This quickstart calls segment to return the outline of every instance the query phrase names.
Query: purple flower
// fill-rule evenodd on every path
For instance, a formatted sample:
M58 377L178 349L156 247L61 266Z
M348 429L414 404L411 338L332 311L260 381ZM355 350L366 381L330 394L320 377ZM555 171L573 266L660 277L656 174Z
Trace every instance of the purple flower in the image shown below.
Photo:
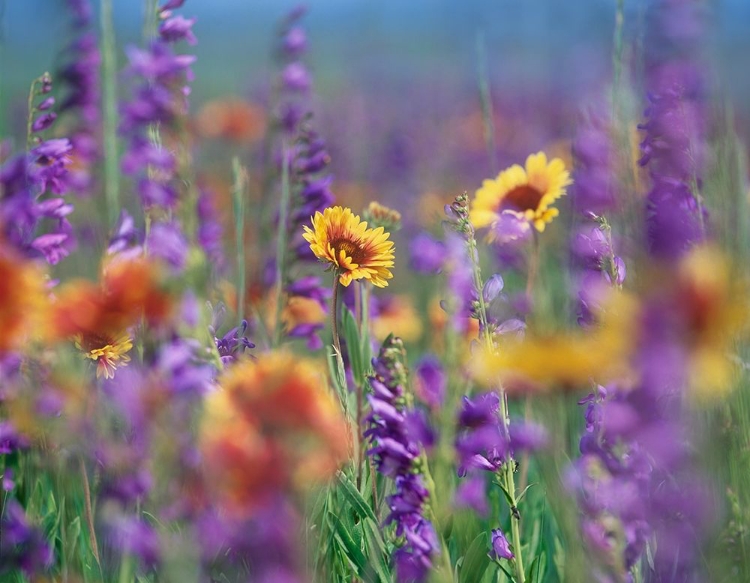
M304 65L298 62L292 62L286 66L282 73L281 78L284 88L290 91L301 92L307 91L311 87L312 81L310 75Z
M147 238L146 243L150 254L155 257L162 259L177 272L182 271L185 266L188 252L188 243L179 225L175 220L169 223L159 222L153 224Z
M446 375L440 362L436 357L427 355L416 364L415 391L418 397L425 403L432 408L437 408L441 406L445 397L446 385Z
M410 264L411 268L418 273L429 274L439 273L443 268L446 251L444 243L437 240L425 232L421 232L412 239L409 246Z
M404 536L405 542L394 554L398 581L425 581L432 564L432 557L440 550L433 527L423 516L423 506L428 499L429 495L415 464L421 450L420 444L433 439L425 418L413 410L405 409L403 405L404 390L403 385L406 380L406 373L401 357L403 345L399 339L390 337L383 344L377 358L372 361L376 374L369 379L372 392L368 397L371 409L365 421L369 428L364 435L373 444L367 454L373 457L378 472L393 479L395 484L395 493L386 499L390 512L385 521L386 525L392 522L396 524L396 536Z
M493 560L505 559L510 560L516 558L510 548L510 544L501 529L493 529L491 536L491 550L489 554Z
M4 510L0 522L0 531L3 535L0 539L0 575L12 575L20 569L29 577L47 570L52 566L54 559L53 551L40 529L30 524L24 510L16 500L4 494Z
M480 517L487 517L489 510L489 506L486 495L486 487L484 477L480 474L476 474L461 481L457 488L455 496L455 504L459 507L467 507L473 509Z
M162 22L159 27L159 35L164 41L173 43L178 41L185 40L189 45L193 45L197 44L197 40L192 31L192 27L195 22L195 18L187 19L179 15L167 19Z

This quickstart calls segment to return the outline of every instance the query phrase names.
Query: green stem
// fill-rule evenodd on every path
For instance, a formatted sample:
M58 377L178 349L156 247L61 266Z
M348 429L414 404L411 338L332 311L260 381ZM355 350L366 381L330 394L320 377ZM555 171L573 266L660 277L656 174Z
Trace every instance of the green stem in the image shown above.
M110 227L116 223L120 208L119 177L118 161L116 96L116 76L115 35L113 23L112 0L102 0L101 7L102 62L103 127L104 165L104 183L107 219Z
M237 314L238 320L242 320L244 316L244 312L246 277L246 264L244 240L245 222L245 200L246 174L245 170L241 165L238 157L234 157L232 161L233 173L233 184L232 195L235 225L237 275Z
M498 171L497 166L495 138L494 137L495 131L489 78L484 40L484 35L478 32L476 41L478 76L479 93L483 120L483 130L491 172L494 176Z
M331 308L331 318L333 343L339 357L342 357L339 336L337 311L339 283L339 274L336 269L334 272Z
M283 286L288 235L288 227L287 223L291 196L289 169L289 153L284 142L282 142L282 165L281 188L281 197L279 213L279 222L277 238L276 261L276 284L278 288L277 295L275 324L273 345L277 347L280 342L283 328L281 319L284 302Z
M516 573L516 583L525 583L525 576L519 524L520 514L517 508L516 491L514 475L514 463L512 459L508 459L501 469L498 475L508 496L511 513L511 536L515 558L514 564ZM475 287L478 297L478 314L482 332L482 336L488 350L494 351L494 343L488 326L487 307L482 293L483 289L480 267L478 261L476 239L472 231L466 241L472 267L472 274ZM507 396L502 385L498 383L498 390L500 394L500 414L503 425L504 431L508 432L509 418Z

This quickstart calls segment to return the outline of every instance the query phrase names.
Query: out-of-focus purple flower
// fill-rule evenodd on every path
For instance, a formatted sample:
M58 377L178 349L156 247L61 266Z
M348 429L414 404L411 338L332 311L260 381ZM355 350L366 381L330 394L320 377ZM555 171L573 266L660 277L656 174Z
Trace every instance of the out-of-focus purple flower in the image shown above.
M312 81L309 73L303 64L299 62L292 62L287 65L282 72L281 79L285 89L292 91L304 92L310 89Z
M426 404L432 408L439 408L442 404L445 396L446 386L446 375L440 362L436 357L428 355L422 358L416 365L415 388L416 395Z
M434 238L429 234L425 232L421 232L412 239L409 246L410 266L415 272L426 274L434 274L438 273L442 270L445 259L446 251L444 243Z
M579 125L572 147L576 165L571 190L571 198L576 209L580 214L591 213L597 215L616 210L618 203L614 177L616 173L615 162L616 158L612 141L610 122L608 118L596 112L591 112L586 120Z
M117 515L107 519L106 524L106 532L108 536L110 545L122 553L137 557L145 566L152 567L158 563L160 555L159 537L153 527L144 521L133 516L127 516Z
M54 123L57 118L57 114L54 112L47 112L42 115L38 116L33 122L31 127L32 131L36 133L41 132L50 127Z
M455 502L456 506L471 508L481 517L487 517L489 510L489 506L486 495L486 486L484 477L479 474L475 474L461 481L456 489Z
M9 454L17 450L28 447L29 443L27 439L20 435L9 421L0 421L0 454Z
M139 241L140 236L135 227L135 223L132 216L126 210L122 209L114 233L110 239L107 250L107 254L120 254L125 252L129 253L138 254L142 251Z
M53 550L46 540L41 530L30 524L23 508L14 498L8 498L4 495L4 510L0 520L0 531L2 535L0 539L0 575L11 575L19 570L23 571L28 577L44 572L52 566L54 558Z
M174 221L169 223L163 222L158 222L153 224L146 240L146 245L150 254L163 260L176 271L179 272L185 267L188 251L188 243L178 223Z
M162 22L159 27L159 34L162 39L168 42L176 42L184 40L190 45L197 45L197 39L192 31L192 27L195 22L195 18L187 19L179 15L167 19Z
M282 40L282 48L290 57L296 57L305 51L307 46L307 37L303 28L299 26L292 26L287 31Z
M510 544L501 529L493 529L491 535L491 548L490 557L494 560L505 559L510 560L516 558L510 548Z
M199 222L197 236L198 243L203 249L213 269L218 273L222 273L226 263L223 244L223 231L218 213L214 203L213 198L210 192L206 190L202 190L197 203L197 217Z

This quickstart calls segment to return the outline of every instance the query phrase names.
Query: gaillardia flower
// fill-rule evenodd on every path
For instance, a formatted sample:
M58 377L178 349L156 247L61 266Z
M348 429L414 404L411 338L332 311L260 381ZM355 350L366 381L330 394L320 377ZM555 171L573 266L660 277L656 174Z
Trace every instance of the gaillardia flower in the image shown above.
M201 428L200 443L216 495L223 506L234 512L247 515L256 512L281 491L301 490L316 482L324 481L333 475L348 454L350 440L347 425L331 394L325 387L325 374L314 362L285 352L270 352L256 360L244 359L227 369L219 381L220 388L207 396Z
M346 287L354 280L365 279L378 287L386 287L392 276L390 269L394 266L393 242L388 240L390 236L382 227L368 230L366 222L361 221L359 216L352 213L351 209L335 206L324 210L323 214L317 211L313 219L313 230L306 226L303 236L310 244L310 248L320 260L330 263L339 275L339 282Z
M551 206L557 199L566 194L566 187L572 182L562 160L555 158L548 162L546 153L540 152L528 156L524 169L516 164L503 171L493 180L485 180L477 191L470 210L470 220L475 228L491 227L493 231L507 219L515 219L535 227L540 233L559 213L558 209Z

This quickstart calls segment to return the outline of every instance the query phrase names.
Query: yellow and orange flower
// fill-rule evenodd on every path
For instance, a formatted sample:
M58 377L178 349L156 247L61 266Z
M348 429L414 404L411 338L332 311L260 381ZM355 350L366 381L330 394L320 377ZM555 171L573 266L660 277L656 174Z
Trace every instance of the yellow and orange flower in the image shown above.
M364 279L379 287L386 287L392 276L390 269L394 266L394 243L389 240L390 234L381 227L368 230L366 222L361 221L359 216L352 213L351 209L335 206L324 210L324 213L317 212L313 218L313 230L306 226L303 236L310 244L310 248L320 260L330 263L339 275L339 282L346 287L354 280Z
M503 213L507 213L520 220L525 221L541 232L559 213L558 209L551 206L557 199L566 194L566 187L571 184L570 176L562 160L554 158L548 162L546 153L541 152L527 156L525 168L515 165L503 171L493 180L485 180L477 191L470 210L470 219L475 228L492 227L496 225Z
M380 303L380 310L372 322L372 330L375 338L382 342L391 333L407 342L415 342L421 337L423 329L422 322L409 296L405 295L395 295Z
M52 308L48 333L51 341L72 339L85 356L97 362L97 377L111 378L116 368L129 363L128 353L132 347L132 341L128 330L143 320L152 325L159 325L170 316L173 306L172 296L162 287L160 271L155 263L143 258L116 261L107 266L99 284L81 280L70 282L62 288Z
M17 349L26 343L35 330L39 330L44 319L47 306L47 294L45 290L45 281L43 272L34 264L16 254L11 248L7 247L0 240L0 352Z
M272 352L257 360L244 360L230 368L219 381L220 388L208 396L202 421L200 442L216 494L229 510L248 514L263 504L268 496L280 490L299 490L314 482L329 479L348 454L350 441L347 426L338 406L326 388L326 378L323 370L310 361L285 352Z

